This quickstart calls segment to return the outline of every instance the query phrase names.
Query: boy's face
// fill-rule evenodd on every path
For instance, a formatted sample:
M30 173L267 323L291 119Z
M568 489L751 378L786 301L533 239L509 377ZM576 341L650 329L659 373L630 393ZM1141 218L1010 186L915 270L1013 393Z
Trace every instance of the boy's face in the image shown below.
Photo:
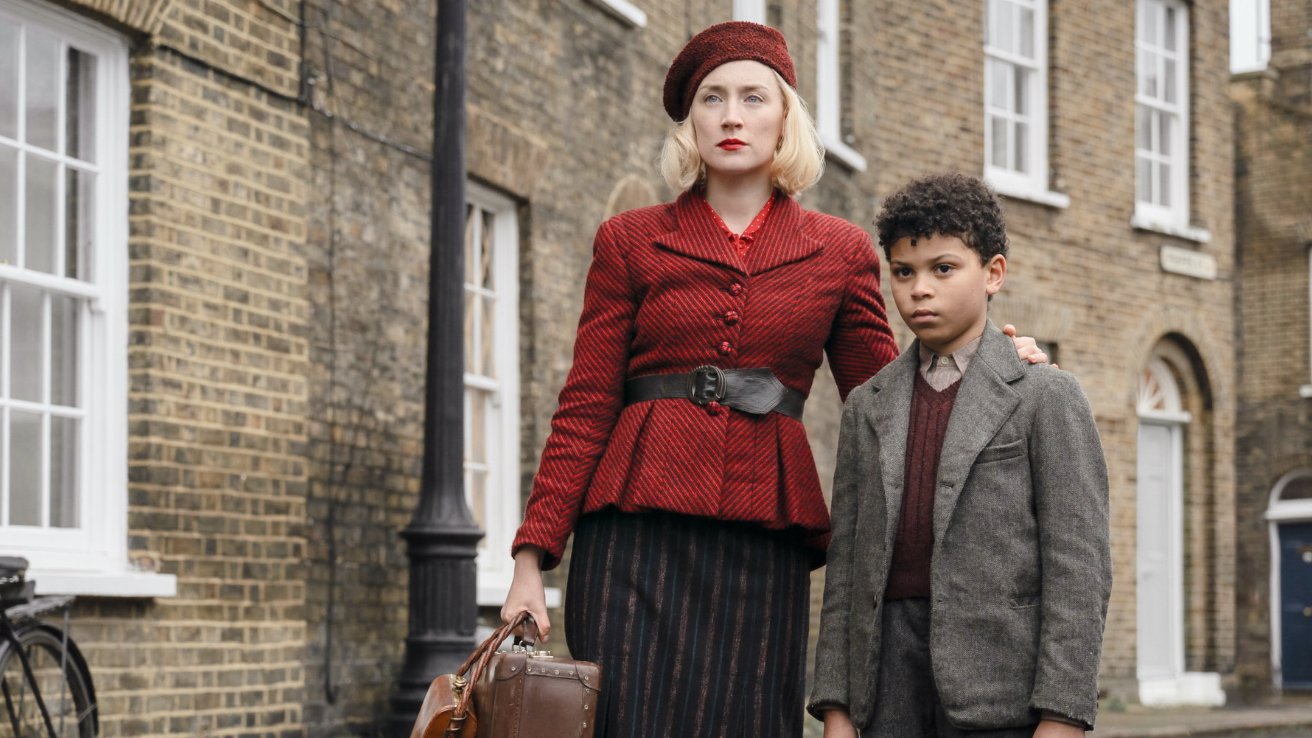
M914 247L909 236L896 241L890 250L890 265L893 296L900 315L926 347L938 354L952 353L982 334L987 320L988 298L999 290L1005 280L1006 260L1002 255L995 255L982 265L978 253L957 237L937 234L931 237L918 239Z

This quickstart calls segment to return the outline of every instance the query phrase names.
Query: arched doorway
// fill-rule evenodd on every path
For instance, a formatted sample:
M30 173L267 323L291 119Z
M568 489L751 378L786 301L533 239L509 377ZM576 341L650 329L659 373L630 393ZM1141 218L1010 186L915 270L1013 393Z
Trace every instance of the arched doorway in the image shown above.
M1275 687L1286 689L1312 689L1312 650L1307 645L1312 642L1312 469L1301 469L1287 474L1279 480L1273 488L1266 516L1270 524L1272 560L1271 572L1272 664Z
M1186 671L1185 530L1185 487L1190 476L1186 435L1194 419L1182 391L1199 383L1185 381L1193 369L1179 349L1164 342L1141 371L1137 404L1138 436L1136 508L1136 668L1140 700L1144 705L1224 704L1219 674Z

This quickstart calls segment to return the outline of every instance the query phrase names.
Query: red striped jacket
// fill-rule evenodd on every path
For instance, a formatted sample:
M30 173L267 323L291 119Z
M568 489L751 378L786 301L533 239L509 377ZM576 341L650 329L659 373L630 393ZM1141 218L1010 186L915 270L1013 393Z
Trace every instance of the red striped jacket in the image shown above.
M803 423L775 412L760 417L721 408L720 413L677 398L623 405L624 383L628 377L688 372L705 363L727 368L770 367L786 386L808 394L825 351L842 397L898 355L879 288L879 262L868 234L850 222L804 209L782 193L745 256L740 258L698 194L689 192L673 203L627 211L604 222L597 231L574 351L574 363L561 392L525 514L511 551L531 543L546 550L543 568L556 567L579 515L612 506L624 511L662 510L734 521L751 521L773 529L801 528L818 552L828 547L829 517Z

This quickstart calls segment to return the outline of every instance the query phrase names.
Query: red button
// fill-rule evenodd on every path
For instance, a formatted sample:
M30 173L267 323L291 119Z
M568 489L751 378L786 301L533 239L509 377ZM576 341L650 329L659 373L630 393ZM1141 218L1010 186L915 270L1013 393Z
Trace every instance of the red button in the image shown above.
M744 288L742 284L735 282L730 285L728 289L729 293L733 296L737 296L741 294Z
M732 344L726 341L719 344L719 353L723 355L731 354L734 350Z
M729 310L724 315L724 322L728 325L734 325L738 323L740 318L738 311Z

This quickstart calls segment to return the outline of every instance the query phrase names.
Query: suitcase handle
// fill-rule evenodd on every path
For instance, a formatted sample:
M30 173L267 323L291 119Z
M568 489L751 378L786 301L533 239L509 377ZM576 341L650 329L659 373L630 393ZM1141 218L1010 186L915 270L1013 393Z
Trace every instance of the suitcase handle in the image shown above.
M445 733L453 738L458 738L473 697L473 692L491 658L505 639L510 636L514 629L525 622L532 623L531 615L525 610L501 626L476 648L456 672L452 684L453 691L459 690L458 698L452 718ZM537 629L533 623L533 634L536 641Z

